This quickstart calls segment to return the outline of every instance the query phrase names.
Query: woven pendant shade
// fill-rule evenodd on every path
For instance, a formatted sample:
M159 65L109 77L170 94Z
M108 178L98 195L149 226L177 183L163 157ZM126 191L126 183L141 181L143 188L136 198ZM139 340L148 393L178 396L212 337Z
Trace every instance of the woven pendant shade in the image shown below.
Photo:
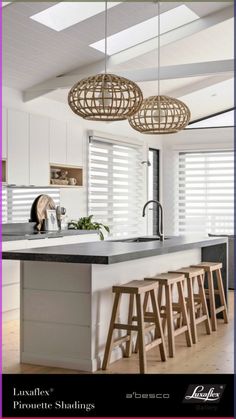
M141 90L137 84L125 78L110 74L105 73L86 78L75 84L71 89L68 95L68 103L73 112L85 119L97 121L118 121L127 119L136 113L139 109L142 103L143 97Z
M159 96L152 96L144 99L142 104L139 110L136 114L129 118L129 125L137 131L147 134L167 134L176 133L186 127L190 120L191 114L189 109L182 101L166 96L161 95Z

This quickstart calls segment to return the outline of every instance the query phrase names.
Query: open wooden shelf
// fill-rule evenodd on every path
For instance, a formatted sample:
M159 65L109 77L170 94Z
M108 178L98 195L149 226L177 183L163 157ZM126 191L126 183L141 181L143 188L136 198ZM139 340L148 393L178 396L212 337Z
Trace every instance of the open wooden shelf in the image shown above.
M2 160L2 182L5 183L6 183L7 179L7 164L6 160Z
M75 166L63 165L50 163L50 185L57 186L55 187L69 188L82 187L83 185L83 168ZM72 179L75 179L75 183L73 183Z

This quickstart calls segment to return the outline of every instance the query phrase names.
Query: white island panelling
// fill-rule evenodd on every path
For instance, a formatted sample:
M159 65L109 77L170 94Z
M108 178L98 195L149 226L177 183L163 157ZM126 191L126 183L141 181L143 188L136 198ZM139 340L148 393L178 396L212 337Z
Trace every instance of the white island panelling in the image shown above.
M2 263L2 303L3 321L8 320L16 318L19 316L20 294L20 265L19 261L3 260ZM21 241L7 242L3 242L2 247L3 251L25 249L27 246L27 240L19 240Z
M19 317L20 296L20 261L4 260L2 262L2 303L3 321L14 319ZM44 271L44 265L42 264L37 272L34 273L34 278L35 282L34 287L35 290L40 289L39 284L44 285L44 289L51 290L60 289L61 286L64 291L64 284L63 279L66 278L66 289L77 292L79 291L86 292L90 291L90 284L87 280L88 270L90 270L89 265L84 266L84 273L80 279L80 281L78 281L74 274L76 269L77 269L75 264L71 271L71 275L70 277L61 264L60 273L55 280L55 284L52 282L49 283ZM68 244L90 242L99 240L97 233L92 234L87 234L67 236L32 240L21 240L17 241L3 242L2 246L4 251L11 250L16 250L30 248L35 248L57 246ZM75 289L77 285L79 289Z

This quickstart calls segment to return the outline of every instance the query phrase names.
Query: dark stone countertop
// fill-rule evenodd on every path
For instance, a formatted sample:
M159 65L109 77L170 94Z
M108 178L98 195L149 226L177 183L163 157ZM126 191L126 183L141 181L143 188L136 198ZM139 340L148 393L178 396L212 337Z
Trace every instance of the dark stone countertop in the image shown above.
M107 241L103 241L55 246L15 251L5 251L1 254L3 259L30 261L42 261L53 262L76 263L99 264L109 264L166 254L181 251L218 245L223 243L227 243L228 239L224 237L206 237L202 235L192 235L186 236L171 237L163 242L157 241L143 242L135 243L131 242Z
M5 234L3 232L2 237L2 242L16 241L21 240L35 240L49 238L55 238L72 236L76 235L93 234L97 234L97 230L76 230L70 229L72 230L63 230L52 232L31 232L27 233L21 232L9 232Z

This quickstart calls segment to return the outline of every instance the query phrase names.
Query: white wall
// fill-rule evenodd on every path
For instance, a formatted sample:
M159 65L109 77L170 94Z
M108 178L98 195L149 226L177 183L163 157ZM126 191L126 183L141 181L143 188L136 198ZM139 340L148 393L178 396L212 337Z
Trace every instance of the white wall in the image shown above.
M177 174L178 152L181 151L217 150L233 149L234 145L234 129L230 127L228 128L199 129L185 130L176 134L162 136L162 149L163 159L162 176L163 197L165 220L165 234L168 235L177 234L177 204L178 182Z
M70 218L78 218L87 214L87 181L86 177L87 167L87 156L88 134L88 130L94 130L115 135L127 137L138 140L146 145L146 151L149 147L161 149L161 139L157 136L142 135L132 129L126 121L111 123L107 123L86 121L74 114L70 109L68 105L42 97L31 101L27 103L23 102L21 92L10 88L3 87L3 106L7 108L16 109L31 113L69 122L78 123L78 127L80 134L82 126L82 135L78 137L78 141L83 141L85 186L86 187L78 189L61 189L61 204L66 207ZM142 201L145 203L147 197L146 190ZM146 154L143 158L147 158Z
M160 149L161 167L161 171L160 175L161 179L161 200L164 204L165 224L165 234L175 234L177 231L176 227L177 195L177 166L176 168L177 155L179 150L226 149L233 148L233 128L211 129L186 130L176 134L160 136L144 135L140 134L132 129L129 125L127 121L112 123L105 123L86 121L79 117L73 114L68 105L42 97L27 103L23 103L21 92L8 88L3 87L3 106L53 118L69 122L78 123L78 127L80 132L82 126L82 134L77 141L83 141L84 159L85 187L80 189L61 189L61 199L62 203L67 209L70 218L78 218L87 214L87 189L86 185L88 130L93 130L131 138L139 140L149 147ZM147 198L146 192L143 197L143 203Z

